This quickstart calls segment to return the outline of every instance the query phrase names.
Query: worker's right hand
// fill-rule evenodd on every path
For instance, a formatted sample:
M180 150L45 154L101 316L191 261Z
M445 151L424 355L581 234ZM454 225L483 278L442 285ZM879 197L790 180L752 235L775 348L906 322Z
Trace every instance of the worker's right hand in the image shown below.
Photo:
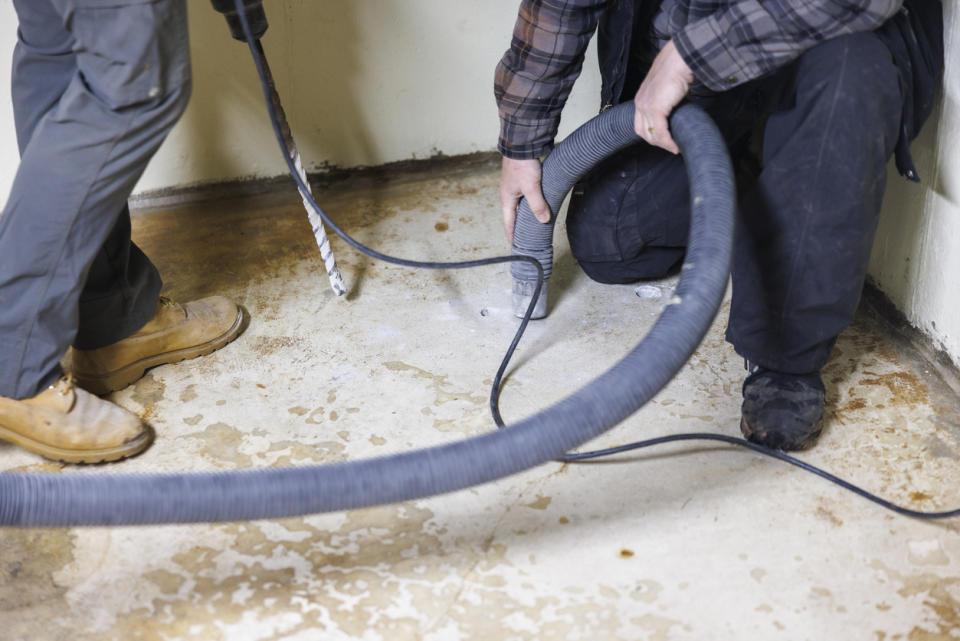
M551 219L551 213L548 205L543 197L541 185L541 162L537 159L512 159L504 157L502 163L500 186L500 197L505 234L508 241L512 243L517 210L521 198L526 198L537 220L542 223L549 223Z

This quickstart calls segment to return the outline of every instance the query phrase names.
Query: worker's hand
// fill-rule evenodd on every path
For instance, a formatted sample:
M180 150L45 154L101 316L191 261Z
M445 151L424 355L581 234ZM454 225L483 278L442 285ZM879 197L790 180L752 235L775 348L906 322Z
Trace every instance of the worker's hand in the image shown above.
M676 155L680 151L669 131L668 118L672 111L686 96L694 79L692 71L680 55L671 39L654 59L650 69L640 86L634 98L635 110L634 127L637 135L650 144L664 149Z
M517 210L521 198L526 198L537 220L542 223L549 223L551 218L551 212L543 196L541 186L541 162L537 159L512 159L504 157L502 163L500 186L500 197L505 235L508 241L512 243Z

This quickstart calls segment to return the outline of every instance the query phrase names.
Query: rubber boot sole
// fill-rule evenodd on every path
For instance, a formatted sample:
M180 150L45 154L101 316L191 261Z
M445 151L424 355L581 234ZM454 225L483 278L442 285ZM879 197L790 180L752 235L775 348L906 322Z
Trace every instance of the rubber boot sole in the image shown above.
M78 385L89 392L101 396L124 388L143 377L149 369L162 365L175 363L207 355L227 345L239 336L245 328L247 316L243 308L238 305L238 313L234 323L224 334L206 343L190 347L154 355L134 362L106 374L93 375L75 371L73 373Z
M741 417L740 425L741 433L751 442L782 451L800 451L808 449L814 445L821 434L823 425L823 418L819 421L813 431L798 438L796 435L776 433L775 431L755 429L745 418Z
M60 448L46 444L0 426L0 439L10 442L26 450L51 460L66 463L92 464L110 462L134 456L142 452L153 442L155 434L152 428L145 426L144 430L136 437L122 445L110 448L83 450L76 450Z

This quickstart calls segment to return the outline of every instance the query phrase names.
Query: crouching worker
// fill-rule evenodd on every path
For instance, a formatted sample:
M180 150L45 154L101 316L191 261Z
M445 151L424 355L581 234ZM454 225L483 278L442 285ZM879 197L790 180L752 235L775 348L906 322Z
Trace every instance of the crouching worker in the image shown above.
M938 0L522 0L512 43L496 70L496 95L501 115L501 198L508 237L512 234L518 199L525 196L541 223L551 218L540 188L540 158L551 145L565 100L580 70L587 43L598 26L603 105L634 101L636 133L650 144L628 148L594 169L574 190L566 220L571 251L588 277L603 283L625 283L664 276L681 266L685 252L690 207L686 174L667 121L672 109L687 98L703 107L715 120L738 166L756 166L742 177L732 272L733 290L726 338L749 364L742 390L741 431L753 442L788 451L813 445L823 424L825 391L820 373L840 332L851 322L861 293L885 187L887 162L894 154L901 173L916 181L908 145L930 112L942 62L942 9ZM750 143L761 140L756 158Z
M51 459L79 464L111 461L138 454L151 444L154 432L133 414L97 396L128 386L152 367L209 353L235 339L243 329L243 313L236 304L219 296L181 305L160 296L161 280L155 267L131 241L131 223L126 201L148 162L187 106L191 80L185 0L91 2L82 0L13 0L20 27L13 62L12 93L17 137L21 159L0 223L0 438ZM59 363L72 345L71 372L63 372Z

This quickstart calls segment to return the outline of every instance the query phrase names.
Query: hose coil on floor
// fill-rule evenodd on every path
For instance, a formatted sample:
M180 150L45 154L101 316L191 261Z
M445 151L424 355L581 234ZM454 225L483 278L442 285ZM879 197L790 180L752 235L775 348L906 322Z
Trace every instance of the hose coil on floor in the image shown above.
M709 118L697 107L685 104L671 116L671 130L685 158L691 189L691 228L687 257L674 296L648 334L621 361L580 390L535 415L503 429L453 443L389 456L334 464L290 468L209 473L155 474L106 474L95 471L68 474L0 473L0 526L38 526L121 525L231 521L288 517L405 501L458 490L513 474L556 458L615 426L653 397L685 363L709 328L724 294L729 274L735 201L732 172L723 139ZM627 102L596 117L556 147L544 166L544 192L555 212L567 191L588 169L617 150L640 141L633 132L633 105ZM539 225L527 208L519 214L518 229L533 225L533 237L522 231L520 237L530 250L543 253L552 242L552 225Z

